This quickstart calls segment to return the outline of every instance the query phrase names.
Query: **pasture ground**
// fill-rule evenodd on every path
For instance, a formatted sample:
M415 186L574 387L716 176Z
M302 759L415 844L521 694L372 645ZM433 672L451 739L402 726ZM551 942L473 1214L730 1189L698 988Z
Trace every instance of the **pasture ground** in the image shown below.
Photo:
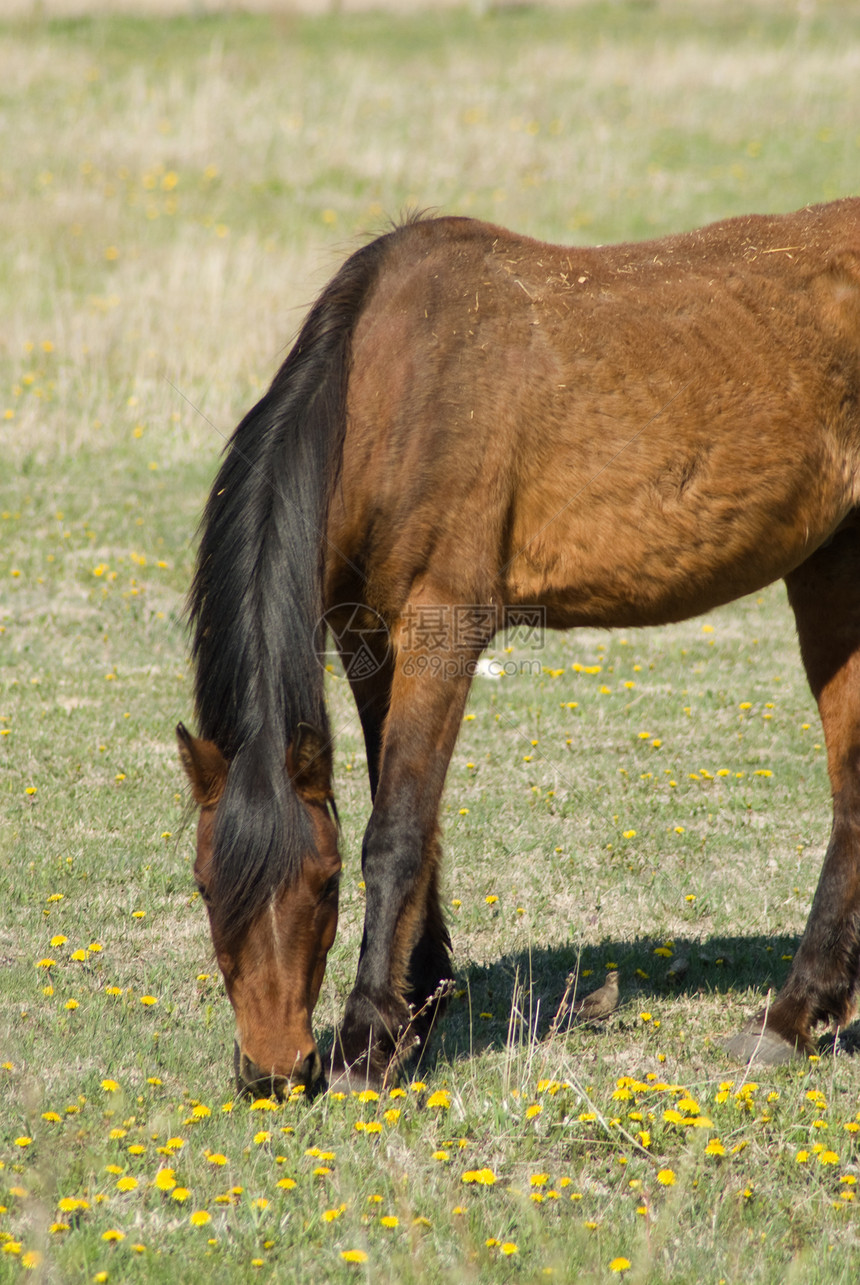
M230 1015L190 876L193 842L172 728L192 714L182 613L198 516L226 434L268 382L311 299L360 233L413 206L480 215L552 240L605 241L676 230L747 210L788 209L855 191L860 163L860 20L854 5L615 4L546 9L382 15L56 19L0 22L0 278L4 323L0 347L0 965L0 1281L427 1281L854 1282L860 1272L857 1194L860 1066L846 1055L750 1074L724 1057L719 1043L782 982L809 908L830 824L824 751L781 586L670 630L520 639L497 655L519 672L476 683L445 794L446 894L456 955L457 992L432 1053L389 1098L250 1103L232 1099ZM351 985L361 928L360 837L369 807L357 718L340 678L330 682L345 866L341 922L315 1024L325 1045ZM570 970L588 990L612 962L621 970L622 1005L599 1031L553 1023Z

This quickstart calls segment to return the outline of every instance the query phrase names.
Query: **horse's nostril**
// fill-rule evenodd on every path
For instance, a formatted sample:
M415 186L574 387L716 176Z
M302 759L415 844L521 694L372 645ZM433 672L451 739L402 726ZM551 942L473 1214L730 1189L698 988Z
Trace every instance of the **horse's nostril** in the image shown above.
M322 1062L318 1051L315 1047L304 1060L299 1070L297 1080L304 1083L308 1089L312 1086L322 1077Z
M237 1086L240 1092L248 1093L252 1092L259 1095L270 1094L281 1099L288 1094L293 1086L302 1085L309 1089L322 1078L322 1062L318 1051L315 1046L301 1062L297 1061L292 1073L288 1075L262 1069L246 1054L240 1050L237 1043L235 1047L234 1062Z

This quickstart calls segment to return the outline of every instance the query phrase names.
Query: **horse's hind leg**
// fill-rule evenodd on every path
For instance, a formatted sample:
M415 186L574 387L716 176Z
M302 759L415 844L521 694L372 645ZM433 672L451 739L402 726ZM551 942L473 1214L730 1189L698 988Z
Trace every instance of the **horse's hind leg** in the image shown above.
M816 1023L828 1020L841 1028L851 1021L855 1013L854 997L860 975L860 523L841 532L786 579L790 601L795 613L802 656L823 723L833 799L833 822L831 836L808 921L787 980L767 1014L766 1028L755 1056L762 1061L781 1061L797 1052L814 1052L812 1032ZM729 1042L730 1051L745 1057L753 1056L761 1029L761 1019Z

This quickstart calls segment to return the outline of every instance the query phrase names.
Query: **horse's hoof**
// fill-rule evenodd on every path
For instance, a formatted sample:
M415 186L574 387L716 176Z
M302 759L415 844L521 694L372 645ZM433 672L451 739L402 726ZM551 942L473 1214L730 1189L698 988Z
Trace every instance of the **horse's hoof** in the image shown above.
M345 1067L332 1069L328 1077L328 1093L337 1093L348 1094L378 1087L370 1082L370 1078L365 1073Z
M723 1047L725 1052L740 1062L771 1066L786 1064L805 1056L805 1051L795 1043L791 1043L769 1027L762 1028L761 1023L753 1021L745 1025L739 1033L724 1042Z
M383 1071L373 1065L372 1060L369 1065L367 1056L363 1055L354 1062L348 1063L340 1058L331 1061L326 1068L328 1092L349 1094L369 1090L380 1092L394 1083L396 1076L393 1068L388 1067Z

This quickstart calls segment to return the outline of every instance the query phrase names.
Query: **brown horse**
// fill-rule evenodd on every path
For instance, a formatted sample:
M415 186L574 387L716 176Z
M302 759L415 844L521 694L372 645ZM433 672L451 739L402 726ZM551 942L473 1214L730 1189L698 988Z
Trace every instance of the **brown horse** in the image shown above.
M557 248L466 218L416 220L372 242L349 258L317 301L269 391L236 429L208 502L191 602L200 741L179 728L180 751L201 811L195 874L208 906L215 949L235 1011L239 1083L274 1090L322 1081L311 1020L336 922L340 863L319 634L325 619L345 658L366 741L373 809L362 846L367 912L357 975L333 1049L332 1072L350 1083L381 1083L428 1033L452 969L438 889L440 797L477 659L511 613L538 605L550 627L651 625L695 616L785 577L803 659L824 722L834 803L833 830L811 913L785 985L761 1021L734 1038L732 1051L773 1061L811 1050L814 1024L852 1019L860 953L860 197L783 215L738 218L663 240L601 248Z

